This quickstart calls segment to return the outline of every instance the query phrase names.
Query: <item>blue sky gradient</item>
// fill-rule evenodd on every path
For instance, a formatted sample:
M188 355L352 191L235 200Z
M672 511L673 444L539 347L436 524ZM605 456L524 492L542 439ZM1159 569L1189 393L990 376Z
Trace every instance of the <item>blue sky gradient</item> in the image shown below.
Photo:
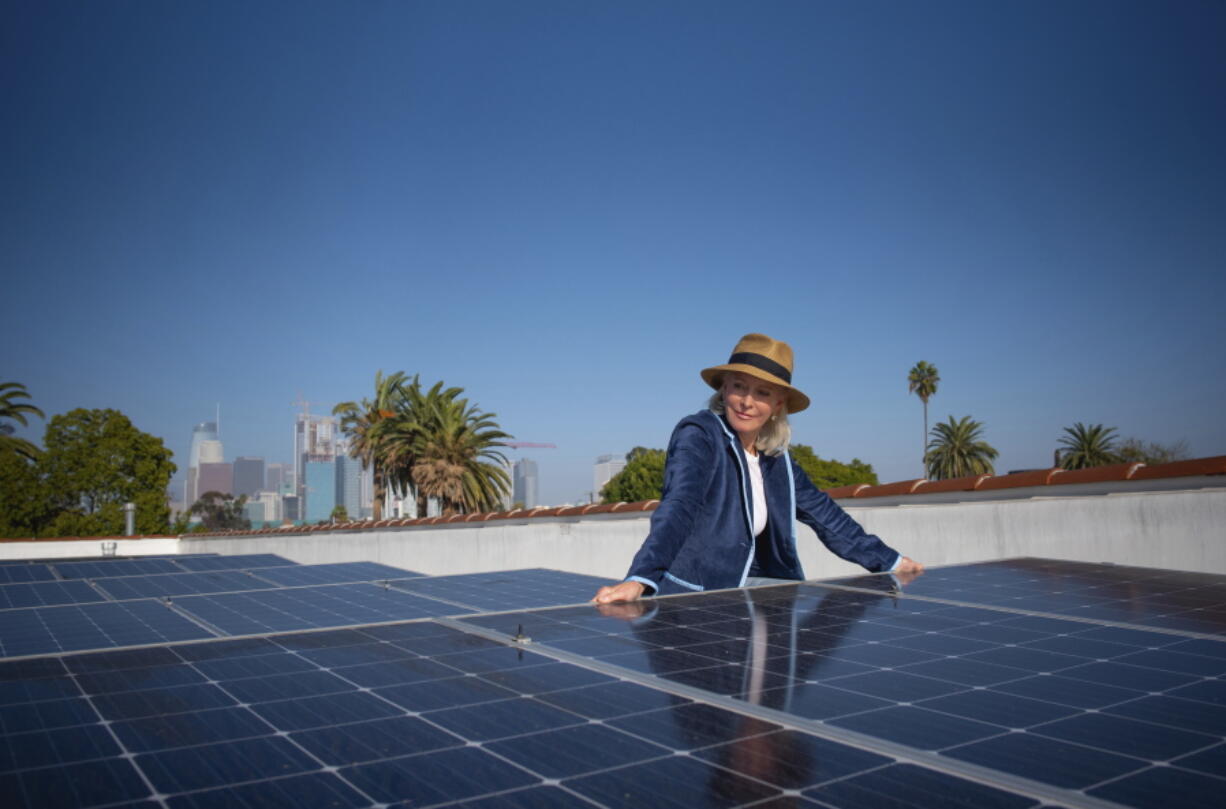
M707 397L697 370L723 361L740 334L759 330L793 343L797 383L815 402L794 420L795 436L825 457L870 461L885 482L919 475L922 407L907 391L906 372L919 359L938 365L943 379L930 418L973 415L1000 452L998 471L1048 465L1062 428L1078 421L1115 425L1123 436L1188 444L1194 456L1226 454L1226 260L1226 5L1219 2L451 2L127 2L10 4L0 27L0 81L8 124L0 129L3 380L21 381L48 415L79 407L116 407L169 444L183 472L192 428L221 404L225 453L289 462L298 392L320 409L371 394L375 370L402 371L460 386L519 440L558 444L536 452L544 502L585 497L597 454L665 444L673 424Z

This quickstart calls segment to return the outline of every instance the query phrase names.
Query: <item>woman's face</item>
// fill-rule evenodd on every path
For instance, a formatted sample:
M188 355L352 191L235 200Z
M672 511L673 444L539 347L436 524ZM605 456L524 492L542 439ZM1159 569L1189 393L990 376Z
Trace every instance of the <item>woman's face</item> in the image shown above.
M739 372L730 372L725 376L721 390L729 423L743 438L754 439L772 415L783 411L786 401L785 388Z

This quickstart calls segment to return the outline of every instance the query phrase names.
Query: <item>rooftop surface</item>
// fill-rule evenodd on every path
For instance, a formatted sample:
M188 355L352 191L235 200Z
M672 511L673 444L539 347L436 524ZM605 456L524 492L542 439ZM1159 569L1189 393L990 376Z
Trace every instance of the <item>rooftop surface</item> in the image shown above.
M0 782L7 805L38 807L364 807L368 806L557 807L1069 807L1218 805L1226 785L1226 576L1040 559L1016 559L935 569L904 587L882 575L676 596L602 608L584 603L601 580L543 569L433 577L370 562L305 566L262 554L8 563L0 566Z

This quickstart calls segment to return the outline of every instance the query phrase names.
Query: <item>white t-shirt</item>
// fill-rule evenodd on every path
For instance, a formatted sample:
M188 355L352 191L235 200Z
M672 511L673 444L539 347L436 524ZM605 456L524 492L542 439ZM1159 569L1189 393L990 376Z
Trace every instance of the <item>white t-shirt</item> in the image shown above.
M764 531L767 521L767 512L764 491L763 475L760 468L759 455L751 455L746 452L745 456L748 463L748 469L753 501L753 534L756 538Z

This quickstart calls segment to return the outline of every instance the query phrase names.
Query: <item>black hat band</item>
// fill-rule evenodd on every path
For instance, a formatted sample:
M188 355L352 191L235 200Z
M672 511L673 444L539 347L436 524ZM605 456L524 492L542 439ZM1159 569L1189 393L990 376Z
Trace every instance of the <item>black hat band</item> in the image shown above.
M791 382L791 372L780 364L761 354L746 352L741 352L730 355L729 364L739 364L748 365L773 375L784 380L789 386Z

